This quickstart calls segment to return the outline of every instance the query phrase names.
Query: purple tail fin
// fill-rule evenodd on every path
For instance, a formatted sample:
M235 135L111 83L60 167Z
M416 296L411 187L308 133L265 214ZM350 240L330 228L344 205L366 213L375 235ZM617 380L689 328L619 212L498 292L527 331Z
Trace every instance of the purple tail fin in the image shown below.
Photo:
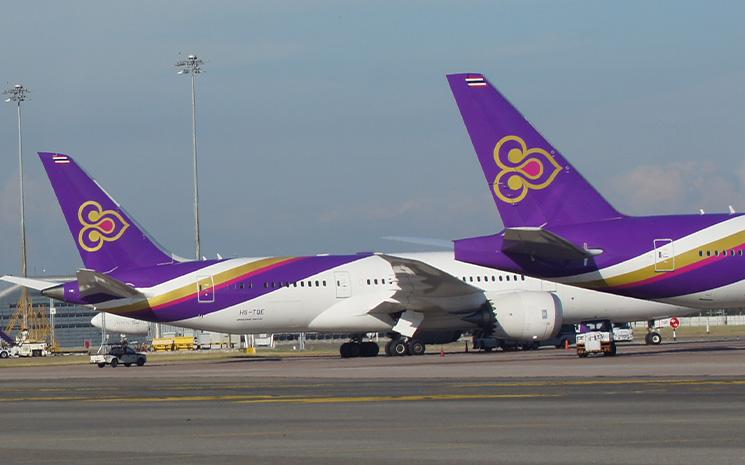
M100 186L78 166L71 157L61 154L40 152L39 155L49 178L83 262L86 268L101 272L107 272L117 268L124 269L143 267L172 262L172 258L157 246L154 242Z
M480 73L447 75L449 83L505 227L555 225L589 222L621 216L581 175Z

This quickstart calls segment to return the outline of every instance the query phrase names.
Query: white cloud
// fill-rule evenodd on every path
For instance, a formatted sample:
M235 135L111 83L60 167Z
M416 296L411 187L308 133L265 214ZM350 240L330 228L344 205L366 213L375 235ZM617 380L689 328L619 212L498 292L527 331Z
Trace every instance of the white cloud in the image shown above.
M745 162L729 172L713 162L686 160L672 163L642 165L611 179L611 185L622 199L621 209L631 214L670 213L675 212L692 213L700 209L710 212L725 212L728 205L733 205L736 209L745 210Z

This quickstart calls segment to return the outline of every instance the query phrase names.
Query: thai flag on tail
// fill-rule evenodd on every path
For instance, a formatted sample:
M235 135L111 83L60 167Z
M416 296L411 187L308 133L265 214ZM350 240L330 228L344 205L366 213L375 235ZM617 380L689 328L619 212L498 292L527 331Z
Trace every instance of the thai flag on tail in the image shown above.
M487 85L484 77L482 76L470 76L465 78L465 80L467 84L467 86L472 87L484 87Z
M56 164L69 164L70 160L67 156L63 155L53 155L53 162Z

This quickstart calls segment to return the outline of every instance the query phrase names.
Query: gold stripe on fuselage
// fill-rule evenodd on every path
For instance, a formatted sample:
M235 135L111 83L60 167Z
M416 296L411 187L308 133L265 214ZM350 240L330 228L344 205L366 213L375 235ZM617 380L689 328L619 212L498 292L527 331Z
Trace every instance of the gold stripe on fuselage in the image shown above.
M198 292L197 285L197 278L195 277L194 281L178 288L137 302L131 303L117 307L106 308L105 311L115 313L128 313L150 309L155 310L170 303L192 295L196 298ZM256 272L261 270L283 262L293 260L295 257L274 257L259 260L232 268L213 275L214 285L215 287L250 273Z
M700 246L694 249L678 254L674 254L675 266L675 271L688 266L710 259L715 256L707 256L705 252L708 250L712 252L725 250L728 251L736 248L745 243L745 231L741 231L718 240ZM655 264L653 263L642 268L612 277L584 282L572 282L568 279L565 283L592 289L599 289L616 287L636 284L654 277L662 273L675 273L673 272L663 272L655 270ZM641 256L642 257L656 251L652 250ZM699 251L704 251L703 257L699 255Z

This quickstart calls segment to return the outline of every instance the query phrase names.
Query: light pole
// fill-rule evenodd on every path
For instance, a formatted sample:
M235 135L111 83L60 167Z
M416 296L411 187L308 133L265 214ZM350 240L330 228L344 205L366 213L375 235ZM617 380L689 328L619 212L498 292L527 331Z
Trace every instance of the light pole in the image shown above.
M198 177L197 154L196 129L196 105L195 82L196 75L202 72L201 66L203 65L203 61L193 54L188 56L185 60L178 61L175 65L179 69L178 74L182 75L189 74L191 79L192 113L192 132L193 154L194 211L195 225L195 256L198 261L201 257L198 194Z
M22 132L21 103L28 99L29 90L20 84L17 84L2 93L7 96L5 102L17 104L18 142L18 146L20 205L20 234L21 248L20 252L21 270L21 276L27 277L27 252L25 222L24 178L23 171L22 146ZM22 307L22 322L24 330L28 328L28 320L29 302L27 289L24 287L22 291L19 307Z
M21 103L28 99L29 90L19 83L2 93L7 96L4 102L9 102L16 103L17 107L18 141L19 180L20 198L20 218L21 240L21 273L23 277L27 277L27 251L26 242L25 217L24 183L22 151L22 132Z

